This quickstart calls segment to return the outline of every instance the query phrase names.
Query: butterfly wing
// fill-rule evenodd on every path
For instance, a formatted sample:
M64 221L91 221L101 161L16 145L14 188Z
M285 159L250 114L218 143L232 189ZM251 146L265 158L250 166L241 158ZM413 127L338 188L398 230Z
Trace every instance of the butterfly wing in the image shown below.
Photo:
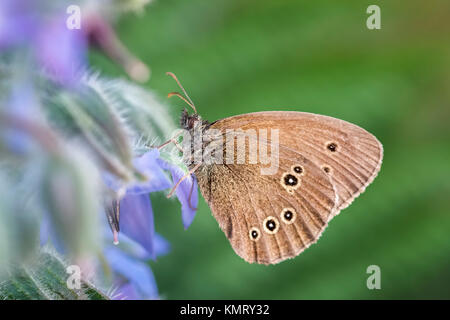
M360 127L335 118L300 112L260 112L231 117L216 122L210 127L223 131L227 129L257 130L264 129L278 129L279 135L278 169L273 175L261 175L261 164L251 164L247 161L245 165L233 163L202 165L196 173L201 191L210 206L214 216L229 240L236 253L247 261L267 264L276 263L295 256L317 240L331 218L348 205L372 182L380 169L383 152L381 143L372 135ZM297 186L285 185L290 179L285 179L289 173L295 176L298 182ZM295 166L301 166L301 173L295 172ZM269 139L265 141L268 146L274 143Z
M261 175L261 164L250 164L247 156L245 164L228 163L205 165L201 167L196 173L201 191L219 225L226 235L236 253L250 263L272 264L294 257L315 242L323 231L335 208L336 193L329 177L316 165L299 152L281 145L277 156L278 170L272 175ZM301 168L301 173L295 172L294 168ZM289 182L290 178L295 184Z
M347 207L373 181L380 169L383 156L383 148L380 142L371 134L365 130L349 122L326 116L301 112L270 111L272 112L260 112L241 115L228 118L216 122L213 127L220 129L267 129L271 128L279 130L279 137L280 145L300 152L308 159L324 170L329 175L338 195L338 199L334 214Z
M315 242L325 228L335 205L335 192L328 176L323 173L319 167L297 153L287 149L280 151L287 159L280 159L279 172L273 175L261 175L260 166L253 164L240 165L236 164L216 164L202 167L196 173L201 191L219 225L229 240L236 253L245 260L251 263L273 264L294 257ZM299 165L303 168L303 174L296 176L298 180L298 188L293 192L288 192L282 183L283 173L292 172L291 167Z

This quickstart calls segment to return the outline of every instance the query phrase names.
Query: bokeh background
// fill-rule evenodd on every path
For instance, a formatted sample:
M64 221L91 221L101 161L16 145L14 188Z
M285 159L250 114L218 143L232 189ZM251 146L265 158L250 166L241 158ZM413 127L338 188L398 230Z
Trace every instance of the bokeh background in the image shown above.
M130 15L119 21L118 30L121 39L133 52L152 68L152 79L144 85L155 91L163 99L166 94L177 89L175 83L164 72L171 71L177 74L194 101L202 117L213 120L248 112L267 110L297 110L329 115L355 123L375 134L384 145L385 155L380 174L364 194L332 221L318 242L296 258L273 266L250 265L236 255L202 199L194 222L188 230L184 230L179 215L179 202L168 202L163 195L152 194L157 230L172 243L172 253L151 263L163 298L176 299L391 299L415 298L434 299L450 298L450 124L450 1L369 1L207 0L157 0L140 16ZM91 62L107 75L122 75L121 69L96 52L91 52ZM381 30L368 30L366 9L371 3L381 6ZM381 290L367 290L367 267L373 264L381 267ZM177 100L169 100L175 119L184 106Z

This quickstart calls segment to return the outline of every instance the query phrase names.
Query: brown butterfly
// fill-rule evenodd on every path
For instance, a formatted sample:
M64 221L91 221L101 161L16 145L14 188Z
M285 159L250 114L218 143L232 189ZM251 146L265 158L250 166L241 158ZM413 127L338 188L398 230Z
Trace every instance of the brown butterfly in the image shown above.
M188 176L195 173L202 194L223 231L237 254L249 263L274 264L296 256L317 241L330 220L353 201L373 181L380 169L383 155L383 146L374 136L356 125L331 117L302 112L282 111L259 112L234 116L211 123L202 119L197 113L194 105L174 74L167 73L175 79L185 95L170 92L169 96L177 95L193 108L194 114L189 115L185 109L181 117L181 126L193 137L198 131L203 137L199 150L194 149L192 141L189 141L190 155L184 159L190 170ZM261 152L257 153L261 161L251 161L252 144L258 150L270 151L271 163L262 161ZM211 161L195 161L198 154L213 156ZM274 162L277 167L269 174L262 174L263 169L268 169ZM247 142L241 149L237 142L241 137ZM179 186L180 180L169 195ZM270 138L266 132L272 132ZM177 140L169 140L177 144Z

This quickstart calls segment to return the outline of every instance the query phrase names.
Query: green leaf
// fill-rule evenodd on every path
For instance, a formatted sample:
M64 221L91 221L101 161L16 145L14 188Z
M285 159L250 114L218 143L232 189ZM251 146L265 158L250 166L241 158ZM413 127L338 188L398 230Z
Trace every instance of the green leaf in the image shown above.
M157 140L161 141L173 136L176 127L172 118L170 115L168 106L159 101L153 93L131 82L121 79L107 79L94 75L85 77L84 83L91 88L113 109L131 134L133 142L134 151L138 153L140 148L144 147L148 147Z
M68 145L60 154L49 156L43 171L40 192L42 204L50 219L56 235L64 247L68 251L69 257L81 257L86 255L91 256L101 251L99 215L101 202L100 198L100 175L96 167L82 151L73 146Z
M0 282L0 299L29 300L107 300L110 298L90 282L85 279L81 278L80 289L72 289L67 285L67 281L70 274L66 272L68 265L53 251L48 248L43 248L33 263L27 265L15 266L11 270L8 278Z
M95 74L86 73L82 78L80 86L75 90L67 91L46 82L41 83L43 107L51 124L68 138L73 139L79 137L83 139L103 165L105 169L126 181L130 181L137 176L131 164L133 156L138 156L146 152L151 146L160 144L174 135L175 131L174 121L170 115L167 106L160 102L152 92L123 79L108 79Z
M113 108L94 90L88 86L82 86L77 90L63 90L56 88L49 88L47 93L43 98L43 105L51 124L64 134L69 139L73 139L79 137L83 139L106 169L125 180L130 180L133 175L132 162L132 150L129 140L130 134Z

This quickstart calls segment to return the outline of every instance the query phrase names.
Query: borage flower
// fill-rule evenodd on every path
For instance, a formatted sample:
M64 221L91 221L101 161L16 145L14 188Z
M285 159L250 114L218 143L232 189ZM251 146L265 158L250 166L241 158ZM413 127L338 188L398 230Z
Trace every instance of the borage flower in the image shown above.
M87 56L87 38L82 30L75 29L71 30L67 28L66 23L67 16L63 10L55 10L50 14L42 12L42 8L31 1L27 0L3 0L0 4L0 48L3 52L11 50L25 50L39 67L43 68L53 79L62 84L72 86L78 82L77 72L86 66Z
M168 189L184 175L184 170L160 158L159 149L152 149L133 161L135 169L146 177L146 181L136 182L127 186L124 197L119 201L118 206L114 206L108 213L108 219L114 236L114 242L118 243L118 232L123 233L120 237L120 248L128 248L122 250L110 245L105 248L105 255L111 267L120 276L113 281L119 287L117 291L119 298L138 298L153 299L157 298L156 284L151 270L145 261L149 259L154 259L160 255L168 252L168 243L160 236L155 233L153 213L149 193ZM197 184L194 178L187 178L177 187L176 194L182 206L182 218L184 227L187 228L191 223L195 215L198 199ZM106 183L116 191L119 186L118 182L108 176ZM163 170L171 171L173 182L171 183ZM110 236L110 243L113 241Z
M41 0L39 4L29 0L1 0L0 5L0 51L23 49L27 51L37 65L42 68L57 82L66 86L76 86L79 82L80 72L87 67L87 52L89 44L99 48L102 52L124 68L124 69L132 79L142 82L147 81L150 75L150 69L130 52L126 48L120 40L108 20L94 10L104 5L102 1L94 1L94 5L86 5L81 8L83 15L83 22L80 28L68 28L67 23L69 16L66 11L67 7L73 3L66 1L57 2L48 0Z
M182 220L185 230L189 227L193 220L195 216L196 211L198 204L198 187L196 179L194 175L191 175L180 183L176 190L176 195L180 202L182 206ZM175 183L181 179L185 174L185 173L181 168L162 159L158 157L157 161L162 168L171 172L172 177L172 181Z
M181 168L162 159L158 150L155 147L140 157L136 158L133 162L135 169L145 177L145 181L141 182L136 182L126 187L125 194L114 211L109 210L108 218L112 230L115 235L121 230L126 235L139 243L151 253L153 252L152 237L154 233L154 229L153 214L149 194L152 192L161 191L169 188L183 177L185 173ZM182 219L184 227L188 228L195 216L198 199L197 183L194 177L191 176L181 182L176 189L176 194L182 206ZM106 178L106 183L115 191L120 193L120 185L117 180L113 179L109 174ZM168 179L164 171L170 171L173 183ZM120 228L117 226L120 216Z
M164 190L173 186L185 173L182 169L160 158L159 149L152 149L133 161L136 170L146 177L146 181L136 182L127 186L125 193L118 206L108 213L108 219L114 235L114 242L118 243L117 235L119 231L123 234L120 238L120 246L132 248L132 253L120 250L116 247L108 246L105 250L105 254L112 269L122 277L121 281L114 281L119 287L117 292L124 297L137 297L140 292L140 297L152 299L156 297L155 291L150 291L150 288L156 288L151 270L144 261L155 258L168 251L168 244L163 238L155 233L153 212L149 193ZM177 196L182 206L182 217L184 228L188 227L195 216L198 198L197 184L195 178L189 177L181 182L176 191ZM117 192L118 183L108 178L108 185L112 186ZM172 176L172 184L167 177L164 170L170 171Z
M158 293L156 283L148 261L154 260L159 256L166 254L170 249L168 242L155 232L154 220L150 197L150 193L170 189L184 174L184 170L160 158L159 149L152 149L133 161L135 169L147 179L140 181L126 185L124 194L115 210L110 211L106 208L108 220L114 233L108 231L104 238L106 242L103 252L108 264L113 271L113 286L115 290L114 297L120 299L158 299ZM187 228L191 223L195 215L198 198L197 184L194 178L187 178L177 187L176 194L182 206L182 218L184 227ZM43 221L41 228L41 245L45 245L50 238L52 243L60 252L64 253L64 249L60 242L57 238L50 220L48 218ZM120 181L113 178L109 174L105 174L104 179L109 188L120 193L121 187ZM111 223L111 211L116 215L117 223ZM172 183L164 171L169 171L173 178ZM117 238L120 230L120 245Z
M28 0L1 0L0 5L0 51L7 57L18 57L19 64L26 65L18 52L23 53L28 63L24 70L45 70L44 75L74 91L79 83L79 70L87 66L87 47L89 43L97 45L103 52L117 60L133 78L142 80L148 77L148 70L123 47L107 21L95 13L83 11L83 27L79 30L66 28L66 2L56 4L43 0L40 5ZM157 297L157 290L151 270L148 265L148 260L153 259L169 250L167 242L155 232L152 208L149 193L169 189L184 174L183 170L160 159L158 149L152 149L132 163L142 179L138 179L122 188L120 181L109 178L104 179L113 190L123 190L118 205L120 217L117 221L117 231L122 230L120 246L113 246L110 232L104 247L104 254L113 272L113 282L123 297L152 299ZM70 252L70 241L63 239L64 229L60 225L71 228L72 224L63 219L57 224L51 213L44 214L41 226L41 245L46 244L50 240L61 254ZM182 205L183 224L187 229L195 215L195 208L198 202L196 181L191 178L183 181L178 188L176 193ZM6 146L16 152L27 150L27 136L23 137L19 132L0 131L0 148ZM13 108L16 103L6 106L14 111L14 115L31 115L30 109ZM96 205L91 210L67 210L77 213L83 212L94 213L99 211ZM166 170L172 174L173 182L166 174ZM32 95L25 94L25 100L30 100ZM65 208L73 209L75 201ZM20 87L18 92L29 92ZM71 218L78 219L79 215L72 215ZM22 107L29 106L19 101ZM26 78L32 79L31 72ZM91 191L91 196L98 193ZM82 204L86 202L77 201Z
M159 299L157 285L152 271L147 262L149 259L153 259L153 256L150 256L147 250L138 243L124 235L121 235L120 246L112 245L112 240L111 233L107 231L106 241L110 244L104 248L104 254L112 271L114 272L112 281L113 285L113 299L127 299L131 300L142 299ZM154 256L158 257L167 254L170 250L170 245L163 237L158 234L154 234L153 240L154 252Z

